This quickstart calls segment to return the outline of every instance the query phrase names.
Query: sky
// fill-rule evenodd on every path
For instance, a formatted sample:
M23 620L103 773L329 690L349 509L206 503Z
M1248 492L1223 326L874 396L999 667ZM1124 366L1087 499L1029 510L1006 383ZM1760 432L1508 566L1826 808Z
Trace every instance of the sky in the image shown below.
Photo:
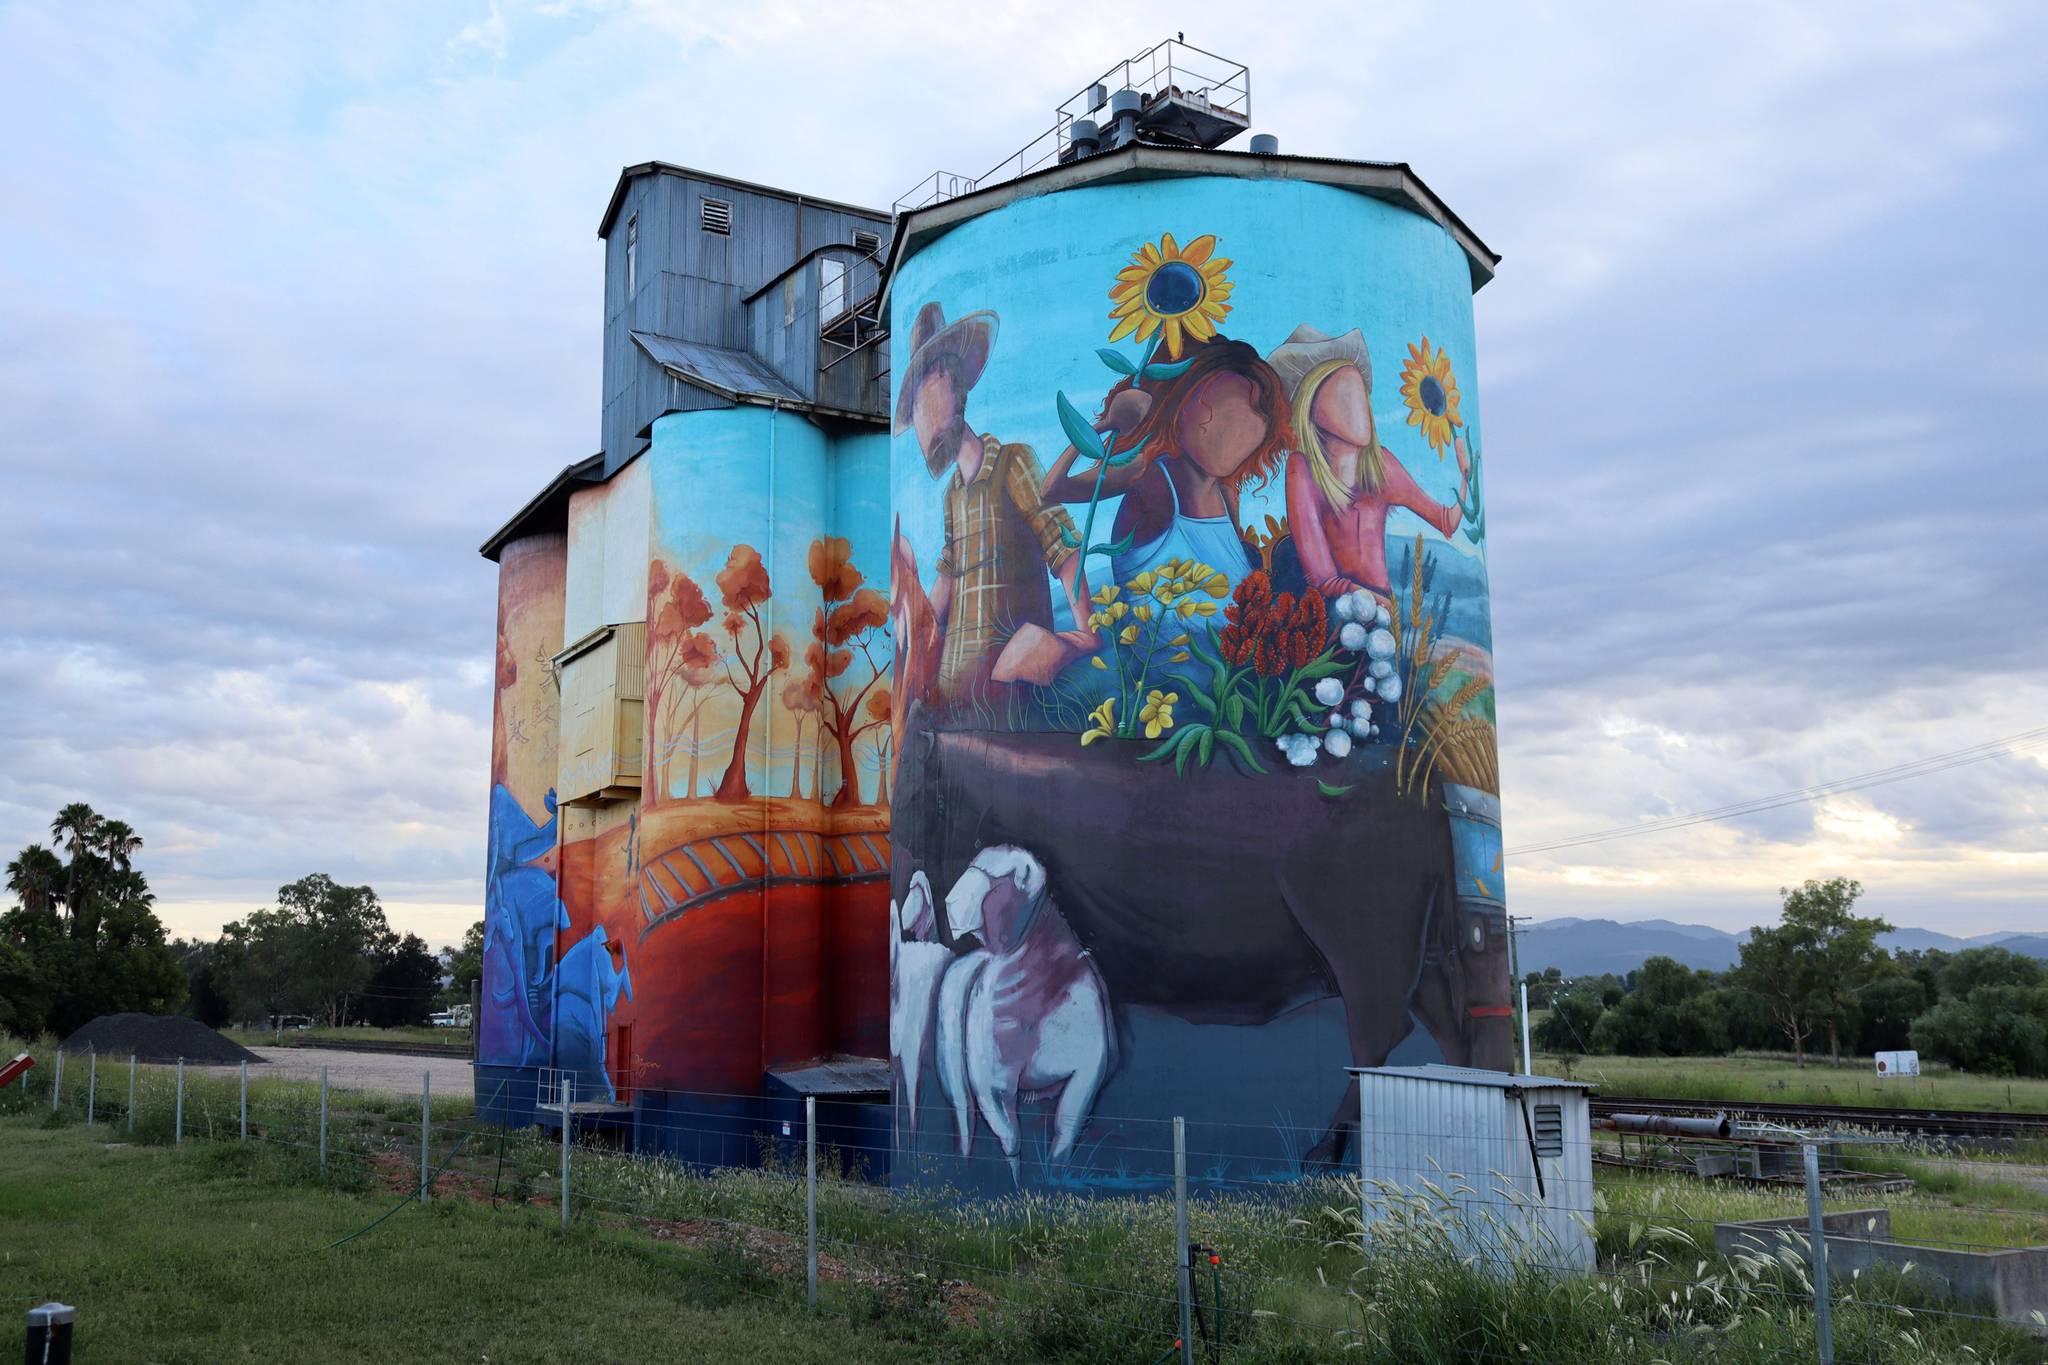
M602 249L594 231L620 166L658 158L881 208L936 168L976 174L1045 129L1059 100L1173 29L1252 68L1253 124L1293 152L1407 161L1504 260L1475 303L1486 467L1506 834L1511 849L1807 786L2030 731L2048 710L2048 449L2032 419L2048 396L2048 285L2037 238L2048 204L2048 11L2037 6L1356 4L1275 11L1185 0L1166 17L1066 4L619 2L92 6L0 3L0 473L9 543L0 582L0 849L18 850L74 798L135 825L171 932L208 935L313 870L377 888L395 925L445 944L481 913L495 573L475 547L555 471L598 448ZM1772 918L1780 886L1848 874L1891 921L1969 935L2048 924L2048 744L1929 776L1681 830L1510 858L1516 914L1678 918L1737 929Z

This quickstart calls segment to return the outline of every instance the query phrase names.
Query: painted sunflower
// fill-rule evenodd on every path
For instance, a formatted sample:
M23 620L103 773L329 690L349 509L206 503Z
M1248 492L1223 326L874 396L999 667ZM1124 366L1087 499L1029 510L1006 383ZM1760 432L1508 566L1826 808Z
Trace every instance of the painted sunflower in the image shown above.
M1141 343L1160 331L1163 354L1170 361L1180 358L1184 336L1203 342L1215 336L1217 326L1231 308L1226 301L1234 288L1226 274L1230 259L1212 256L1218 240L1214 234L1202 235L1181 248L1169 232L1155 245L1148 242L1133 255L1131 264L1119 272L1109 294L1115 305L1108 316L1118 321L1109 339L1113 342L1134 334Z
M1463 425L1460 409L1460 395L1448 353L1440 348L1433 350L1426 335L1419 345L1410 345L1402 370L1400 393L1408 410L1407 425L1418 428L1441 460L1445 446L1452 441L1455 428Z

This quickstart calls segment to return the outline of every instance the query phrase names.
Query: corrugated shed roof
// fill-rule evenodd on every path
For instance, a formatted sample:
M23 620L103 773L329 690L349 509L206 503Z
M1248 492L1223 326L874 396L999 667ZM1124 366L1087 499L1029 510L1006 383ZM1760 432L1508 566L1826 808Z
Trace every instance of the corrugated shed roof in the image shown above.
M631 337L651 359L679 378L726 397L749 396L802 404L807 398L745 352L677 339L649 332L633 331Z
M889 1059L844 1055L836 1055L799 1066L768 1069L768 1075L799 1095L823 1095L887 1091L892 1087L891 1066Z
M1354 1075L1384 1076L1503 1089L1568 1088L1593 1089L1588 1083L1530 1074L1517 1074L1453 1066L1439 1063L1417 1066L1393 1066L1348 1068Z

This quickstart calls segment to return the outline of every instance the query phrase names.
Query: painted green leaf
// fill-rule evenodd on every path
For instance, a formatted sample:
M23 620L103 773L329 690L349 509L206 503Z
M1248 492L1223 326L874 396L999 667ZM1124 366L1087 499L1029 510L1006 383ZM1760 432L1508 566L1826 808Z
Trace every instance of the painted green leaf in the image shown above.
M1111 370L1126 376L1137 374L1137 366L1119 351L1107 348L1097 350L1098 358Z
M1131 546L1133 542L1132 535L1128 535L1112 543L1099 543L1091 548L1090 553L1103 555L1114 556L1125 553Z
M1320 793L1325 796L1334 798L1344 796L1350 792L1355 784L1335 785L1318 779L1317 786Z
M1069 548L1078 548L1080 544L1079 535L1070 527L1063 527L1061 531L1061 537L1063 544Z
M1199 743L1198 759L1205 768L1210 764L1213 750L1214 731L1204 727Z
M1177 378L1188 370L1194 361L1192 357L1175 363L1147 364L1143 370L1143 377L1148 380Z
M1242 761L1258 774L1264 774L1267 770L1257 759L1251 749L1238 734L1219 730L1216 734L1218 740L1238 755Z
M1062 427L1069 440L1082 457L1098 462L1106 457L1100 438L1087 420L1071 403L1063 392L1056 392L1056 403Z

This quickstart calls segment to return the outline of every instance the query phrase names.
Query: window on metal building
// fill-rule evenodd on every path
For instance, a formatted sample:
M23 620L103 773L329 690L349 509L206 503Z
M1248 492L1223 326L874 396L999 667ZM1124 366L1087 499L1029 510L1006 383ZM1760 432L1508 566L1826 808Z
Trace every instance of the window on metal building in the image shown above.
M625 257L626 291L629 302L636 291L637 283L637 215L630 217L626 226Z
M856 250L872 255L879 250L880 244L879 234L869 231L855 230L852 235L852 244Z
M832 257L824 257L819 260L819 290L818 311L821 322L836 318L846 310L845 262Z
M731 202L706 198L702 201L701 218L701 226L704 231L720 235L730 235L732 223L732 207Z

